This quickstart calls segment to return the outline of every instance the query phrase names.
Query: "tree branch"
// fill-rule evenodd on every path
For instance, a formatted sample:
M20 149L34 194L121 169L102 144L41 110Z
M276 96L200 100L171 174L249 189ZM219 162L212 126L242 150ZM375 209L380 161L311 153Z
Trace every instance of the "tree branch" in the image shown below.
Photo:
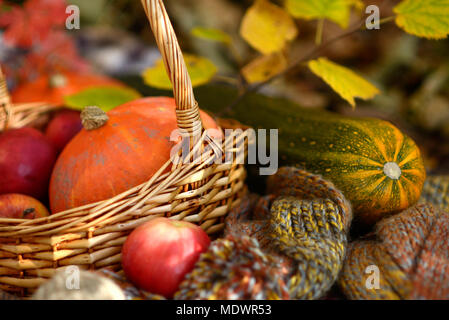
M256 84L250 85L248 84L243 87L243 90L240 90L238 97L229 105L218 113L218 116L221 116L227 112L231 110L238 104L250 93L259 91L260 89L274 80L284 76L289 73L295 69L300 65L305 62L317 56L321 52L329 46L334 43L340 40L350 36L360 31L366 30L364 23L365 23L365 19L363 17L361 20L354 24L350 30L330 39L327 41L312 49L306 54L297 60L292 63L291 65L281 72L269 78L262 82ZM380 24L386 23L392 21L394 18L394 16L390 16L385 18L380 21ZM390 0L385 0L382 4L382 9L386 7Z
M269 78L262 82L252 85L248 85L244 88L236 99L229 105L217 114L220 116L231 110L238 104L250 93L259 91L260 89L274 80L284 76L290 72L295 69L301 64L313 58L318 54L325 49L330 45L342 39L352 35L360 30L365 20L357 23L356 27L354 27L350 30L323 43L317 47L311 50L306 54L297 60L292 63L291 65L281 72Z

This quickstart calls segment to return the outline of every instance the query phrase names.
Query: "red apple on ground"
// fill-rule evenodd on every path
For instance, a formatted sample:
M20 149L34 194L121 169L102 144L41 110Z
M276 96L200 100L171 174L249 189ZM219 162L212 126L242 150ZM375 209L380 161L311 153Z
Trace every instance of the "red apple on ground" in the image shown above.
M49 216L49 212L45 206L40 202L32 197L20 194L4 194L0 196L0 218L32 219L36 218Z
M35 129L27 128L14 129L8 130L0 135L0 194L12 193L16 193L28 195L42 201L47 197L49 181L54 164L56 160L56 151L54 147L42 133Z
M49 141L54 145L58 152L61 152L70 140L83 128L80 117L80 112L75 110L62 110L57 112L53 118L49 123L46 129L45 134Z
M162 295L167 298L171 298L177 290L185 275L192 270L201 253L205 252L209 246L210 240L207 234L198 226L188 222L178 221L171 220L167 218L156 218L135 229L127 238L122 249L122 265L125 273L129 280L139 287L149 292Z

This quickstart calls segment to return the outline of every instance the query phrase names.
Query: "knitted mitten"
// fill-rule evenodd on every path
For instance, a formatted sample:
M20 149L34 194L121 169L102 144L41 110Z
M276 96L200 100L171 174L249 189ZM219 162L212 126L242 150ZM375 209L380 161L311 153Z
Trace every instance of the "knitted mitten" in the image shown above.
M401 213L381 221L376 225L375 238L363 241L357 241L350 244L346 260L340 277L338 281L345 295L351 299L449 299L449 212L444 212L431 205L420 204Z

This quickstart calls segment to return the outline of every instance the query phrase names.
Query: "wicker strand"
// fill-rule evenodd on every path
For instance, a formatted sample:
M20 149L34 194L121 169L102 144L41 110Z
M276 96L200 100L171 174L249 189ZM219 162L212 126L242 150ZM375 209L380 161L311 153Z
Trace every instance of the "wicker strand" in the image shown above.
M189 142L189 151L193 148L200 139L203 128L200 117L198 105L195 99L191 82L183 56L174 31L162 0L141 0L163 60L165 68L173 86L173 90L176 106L176 110L177 124L183 137L188 137L188 139L183 139L183 143ZM181 150L174 160L174 164L172 170L182 165ZM193 189L199 186L192 185Z
M0 68L0 105L3 110L5 114L5 118L4 123L2 130L3 131L7 130L9 126L10 121L11 117L11 103L9 93L7 87L6 79L2 71L1 66Z
M198 125L193 120L199 119L199 112L196 101L194 97L193 89L186 65L174 31L162 0L142 0L142 4L147 16L163 59L166 70L173 85L174 96L178 110L194 109L192 117L178 119L179 128L184 129L188 132L193 132L193 125ZM178 116L183 114L177 113Z
M176 111L178 126L182 129L187 131L180 133L182 134L188 134L189 136L193 136L197 137L201 135L202 128L198 104L197 103L190 109L177 109Z

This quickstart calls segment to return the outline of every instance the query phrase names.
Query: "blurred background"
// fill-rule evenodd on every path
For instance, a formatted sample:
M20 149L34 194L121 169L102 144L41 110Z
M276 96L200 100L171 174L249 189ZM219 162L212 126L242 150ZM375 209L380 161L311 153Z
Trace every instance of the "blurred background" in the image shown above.
M423 152L428 170L432 173L449 174L449 44L448 40L432 41L408 35L391 23L382 24L381 29L361 31L336 41L322 50L320 54L340 64L355 70L376 85L383 92L372 100L358 102L354 109L307 69L300 66L262 87L255 93L249 93L236 106L235 99L242 90L242 68L260 55L244 41L239 32L242 19L246 11L253 4L253 0L164 0L183 51L209 59L218 70L210 81L195 88L197 99L202 108L226 118L233 118L244 122L245 105L256 108L286 106L294 110L296 106L324 109L355 116L372 116L389 120L415 139ZM160 57L140 1L132 0L60 0L61 5L77 5L80 11L80 29L67 30L63 27L32 51L27 46L27 37L33 37L41 21L31 14L38 12L44 1L29 0L30 4L24 12L15 12L11 4L23 6L26 1L0 1L0 61L4 67L11 88L44 72L51 61L58 67L80 70L88 68L123 80L145 95L170 95L171 91L146 85L141 75L144 70L153 66ZM297 38L289 44L288 58L294 60L315 46L317 21L294 20L299 31ZM208 41L191 33L195 27L210 28L221 30L229 36L231 45L224 45L219 41ZM322 43L345 32L339 25L325 20L323 27ZM391 16L393 7L400 1L372 0L368 3L380 6L382 18ZM350 25L367 16L363 11L352 10ZM54 14L40 19L54 19L57 25L58 15ZM282 7L283 1L270 1ZM16 21L13 33L11 29L12 20ZM19 26L17 21L22 18L24 22Z

